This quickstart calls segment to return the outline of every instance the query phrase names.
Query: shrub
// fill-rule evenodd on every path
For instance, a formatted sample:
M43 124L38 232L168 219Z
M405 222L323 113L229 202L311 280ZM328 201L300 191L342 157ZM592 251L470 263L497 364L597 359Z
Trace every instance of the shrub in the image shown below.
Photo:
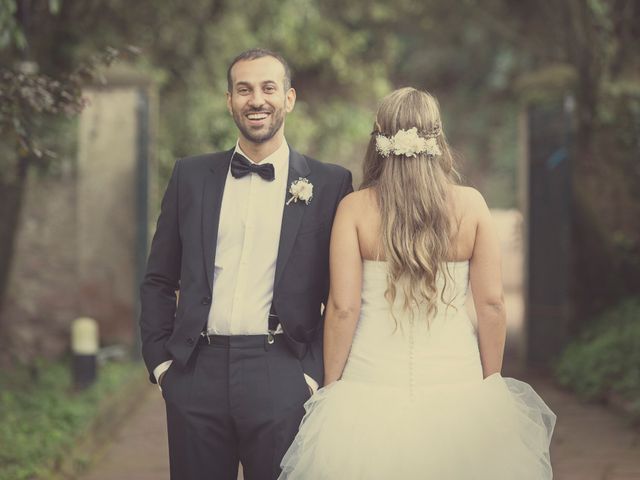
M631 298L605 312L583 331L580 337L566 348L555 367L556 378L561 384L570 388L583 398L593 400L605 400L612 394L618 394L630 403L634 412L640 413L640 298Z

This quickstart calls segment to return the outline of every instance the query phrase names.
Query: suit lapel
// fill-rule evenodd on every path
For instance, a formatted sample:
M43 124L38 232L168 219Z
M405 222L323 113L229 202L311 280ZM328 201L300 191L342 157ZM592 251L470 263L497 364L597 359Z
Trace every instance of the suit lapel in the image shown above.
M297 234L307 207L304 202L294 202L284 206L280 237L279 247L276 265L274 284L274 292L277 287L280 280L296 239ZM285 202L289 195L288 191L292 182L301 177L308 177L310 170L307 161L304 156L291 149L290 153L288 177L286 187Z
M218 230L220 218L221 207L224 189L231 157L235 149L233 149L213 158L209 170L205 174L202 202L202 233L203 259L211 292L213 286L214 261L216 252Z

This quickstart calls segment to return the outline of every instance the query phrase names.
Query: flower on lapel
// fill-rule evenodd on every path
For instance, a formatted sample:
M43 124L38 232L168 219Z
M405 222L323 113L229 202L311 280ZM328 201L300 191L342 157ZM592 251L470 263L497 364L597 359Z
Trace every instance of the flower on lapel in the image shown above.
M289 193L293 196L285 203L288 205L293 201L294 203L299 201L299 200L304 202L308 205L313 197L313 184L309 182L309 180L300 176L299 179L293 182L292 183L289 189Z

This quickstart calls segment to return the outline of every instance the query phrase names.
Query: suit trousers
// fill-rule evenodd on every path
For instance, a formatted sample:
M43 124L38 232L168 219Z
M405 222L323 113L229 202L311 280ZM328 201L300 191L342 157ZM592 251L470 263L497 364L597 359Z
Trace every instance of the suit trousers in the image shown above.
M242 463L245 480L275 480L280 472L280 462L295 436L304 413L303 404L310 396L300 360L289 350L282 335L274 335L270 344L268 335L248 335L244 336L210 336L210 344L202 338L185 368L174 362L163 377L162 390L166 405L171 475L171 480L237 480L238 462Z

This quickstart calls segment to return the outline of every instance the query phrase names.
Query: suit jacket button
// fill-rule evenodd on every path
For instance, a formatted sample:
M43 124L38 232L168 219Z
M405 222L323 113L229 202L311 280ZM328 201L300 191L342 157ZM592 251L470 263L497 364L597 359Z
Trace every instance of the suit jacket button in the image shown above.
M194 342L193 338L190 337L186 339L187 344L189 345L193 345L194 343Z
M212 300L210 296L209 296L202 298L202 304L205 305L210 305Z

